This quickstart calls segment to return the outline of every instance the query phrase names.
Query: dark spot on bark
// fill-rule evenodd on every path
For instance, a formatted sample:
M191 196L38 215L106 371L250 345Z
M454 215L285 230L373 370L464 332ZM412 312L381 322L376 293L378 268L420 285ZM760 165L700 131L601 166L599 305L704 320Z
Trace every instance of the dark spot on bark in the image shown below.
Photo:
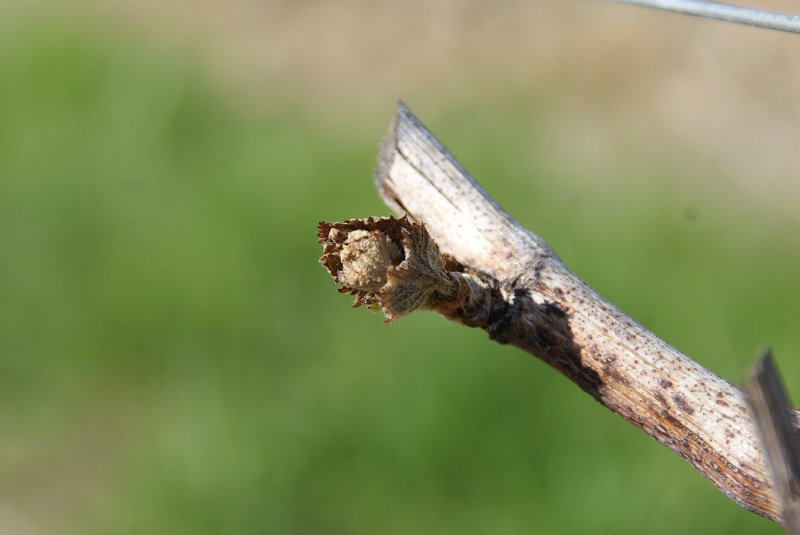
M541 305L541 306L545 314L554 315L560 318L566 318L567 316L566 312L556 303L552 302L548 302Z
M532 300L527 289L514 287L514 281L507 281L508 288L505 295L511 294L512 298L504 307L490 314L487 330L492 338L502 342L511 340L525 350L531 352L570 378L584 390L597 399L601 399L600 391L605 383L594 369L583 363L582 348L575 343L569 320L569 315L556 303L550 302L539 305Z
M681 420L672 415L668 411L664 411L662 415L664 419L677 429L683 429L684 425Z
M663 378L660 382L660 386L664 389L667 389L673 386L673 384L671 381L664 379Z
M603 366L602 369L603 373L609 382L613 381L625 385L629 385L629 380L621 375L614 367L610 366Z
M493 307L488 317L486 329L491 339L503 344L508 343L509 337L517 323L520 315L522 301L519 292L525 293L523 290L514 290L513 297L510 301L503 299L501 293L498 291L493 292Z
M693 414L694 410L681 396L675 395L672 399L676 406L684 412L688 414Z
M540 339L542 344L548 347L552 347L556 342L553 336L548 329L541 325L537 325L536 328L536 336Z

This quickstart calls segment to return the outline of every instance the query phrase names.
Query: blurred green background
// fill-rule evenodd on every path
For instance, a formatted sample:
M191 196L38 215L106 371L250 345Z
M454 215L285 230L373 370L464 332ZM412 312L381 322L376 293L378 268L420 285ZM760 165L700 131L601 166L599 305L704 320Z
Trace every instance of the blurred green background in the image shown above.
M781 533L780 527L737 507L678 457L611 413L536 359L426 312L387 325L365 309L352 310L317 261L316 222L388 214L372 189L371 174L379 141L401 96L491 193L522 223L545 238L577 273L661 337L729 380L740 382L760 346L772 345L790 392L799 400L800 220L797 216L798 125L796 38L597 2L247 2L85 2L66 7L46 2L9 3L0 10L0 512L0 534L263 534Z

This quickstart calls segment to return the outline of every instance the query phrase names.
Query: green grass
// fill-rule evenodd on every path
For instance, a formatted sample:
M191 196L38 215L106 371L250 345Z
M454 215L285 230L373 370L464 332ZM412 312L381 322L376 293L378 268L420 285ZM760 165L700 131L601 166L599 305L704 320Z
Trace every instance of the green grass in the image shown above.
M301 102L276 101L255 114L229 103L181 54L166 55L133 35L115 35L75 21L51 19L16 28L0 37L0 404L0 509L22 533L317 534L492 533L779 533L778 527L737 507L673 454L609 412L537 360L430 314L419 313L389 326L364 309L351 311L317 262L315 222L387 213L372 190L370 175L379 138L390 116L374 118L375 132L342 132L334 118L306 116ZM541 149L547 133L530 129L545 101L523 106L531 121L520 121L519 102L502 103L492 114L467 114L466 107L442 111L434 130L513 214L548 240L580 275L661 336L730 380L740 380L760 344L772 344L791 391L800 372L797 275L800 259L796 222L772 219L740 199L719 199L700 187L675 187L673 177L702 169L666 153L656 162L625 161L646 175L594 181L559 174L559 161L522 156Z

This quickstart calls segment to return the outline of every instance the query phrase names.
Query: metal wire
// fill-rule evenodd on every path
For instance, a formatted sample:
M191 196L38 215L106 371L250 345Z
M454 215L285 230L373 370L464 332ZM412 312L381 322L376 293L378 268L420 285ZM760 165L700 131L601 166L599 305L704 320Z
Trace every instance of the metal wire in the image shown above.
M800 15L787 14L744 7L705 0L614 0L621 3L634 4L669 11L756 27L796 33L800 33Z

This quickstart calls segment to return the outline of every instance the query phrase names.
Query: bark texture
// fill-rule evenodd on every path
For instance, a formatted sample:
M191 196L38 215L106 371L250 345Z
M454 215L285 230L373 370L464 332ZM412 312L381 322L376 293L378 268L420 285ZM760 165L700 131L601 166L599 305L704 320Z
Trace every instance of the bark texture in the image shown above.
M382 198L401 218L353 220L342 223L320 223L319 239L326 251L321 261L344 291L356 294L356 303L380 306L390 321L417 308L433 309L458 322L485 329L493 340L519 347L543 360L576 383L591 396L681 456L740 506L781 523L782 514L760 444L759 436L742 391L671 347L609 302L567 268L544 241L521 226L494 201L401 102L380 151L374 182ZM790 413L796 436L800 420L796 411ZM366 264L348 265L369 258Z

